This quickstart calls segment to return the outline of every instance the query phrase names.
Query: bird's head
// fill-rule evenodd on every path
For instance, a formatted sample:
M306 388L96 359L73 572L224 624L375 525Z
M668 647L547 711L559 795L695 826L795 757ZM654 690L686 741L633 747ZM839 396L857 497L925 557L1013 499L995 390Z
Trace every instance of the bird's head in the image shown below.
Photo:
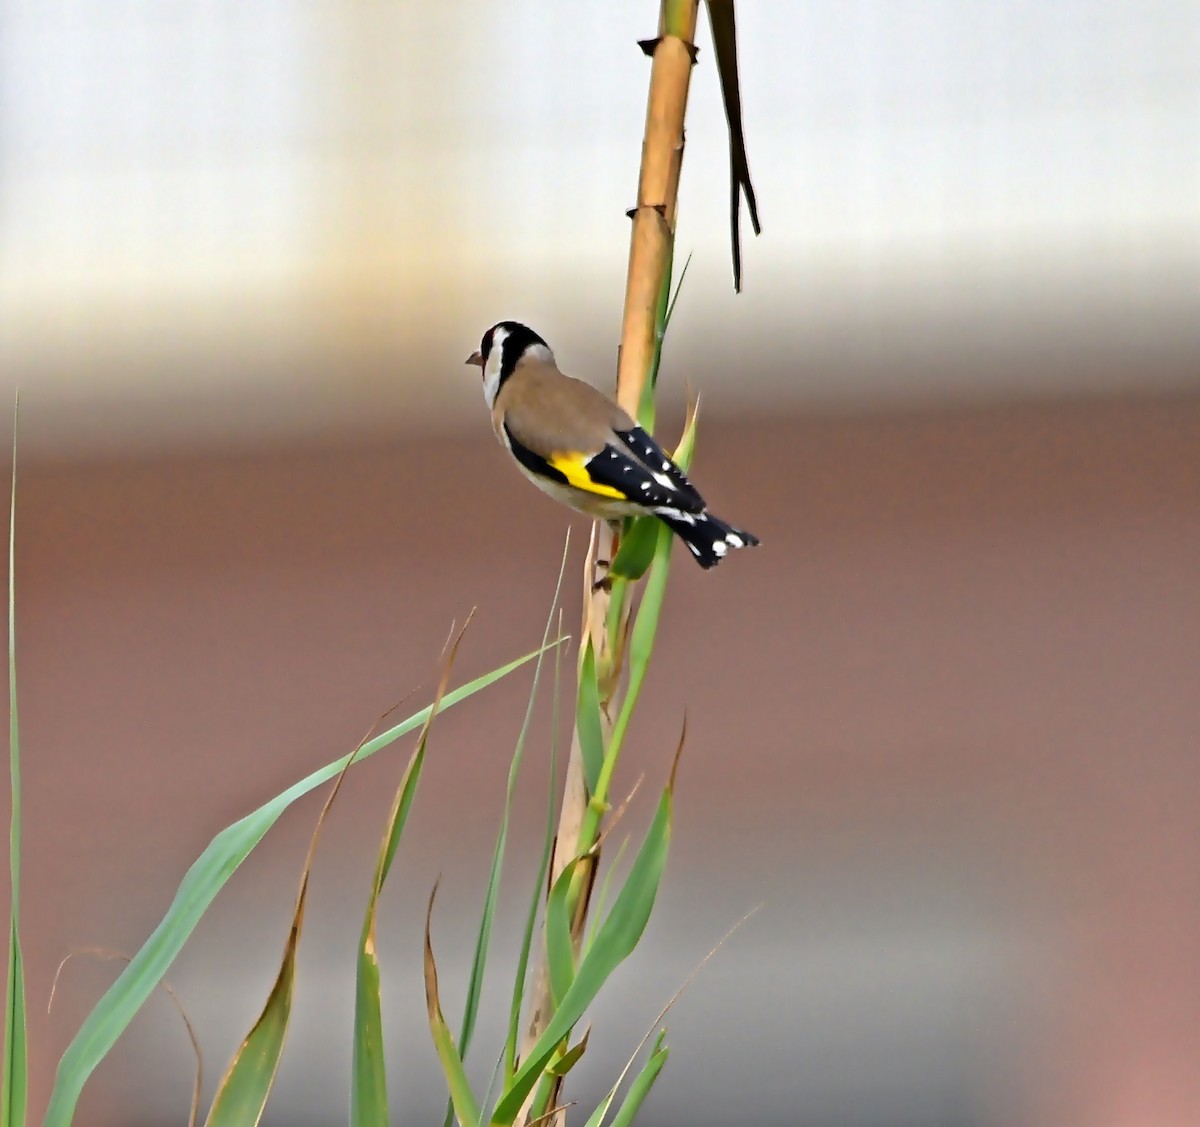
M466 359L466 364L480 367L485 397L490 407L504 382L523 360L533 359L553 363L553 354L542 337L524 324L514 321L502 321L489 328L483 336L479 349Z

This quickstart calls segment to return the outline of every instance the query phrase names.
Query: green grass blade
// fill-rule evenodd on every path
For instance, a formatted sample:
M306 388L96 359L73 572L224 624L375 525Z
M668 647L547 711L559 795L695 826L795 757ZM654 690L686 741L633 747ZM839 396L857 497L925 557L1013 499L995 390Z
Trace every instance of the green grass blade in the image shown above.
M10 717L10 912L3 1072L0 1081L0 1127L23 1127L26 1120L28 1079L27 1017L24 974L19 925L20 895L21 792L15 644L15 524L18 399L14 404L13 460L10 505L8 612L8 638Z
M663 319L661 332L664 336L672 318L676 305L681 293L686 275L693 257L689 253L675 287L674 293L669 302Z
M437 889L435 885L428 906L425 931L424 972L428 1017L435 1047L446 1078L452 1104L460 1127L474 1127L481 1118L479 1106L472 1093L463 1063L441 1009L436 968L431 941L431 917Z
M386 1126L388 1119L388 1104L381 1006L381 985L379 964L373 934L364 937L360 947L356 981L353 1053L352 1062L350 1127Z
M584 1127L601 1127L606 1116L616 1096L616 1089L612 1088L606 1095L585 1123Z
M508 1030L503 1054L504 1082L507 1086L515 1072L521 1008L525 990L528 965L538 913L550 866L555 836L555 816L557 793L557 763L558 705L560 694L561 649L556 649L549 783L542 852L526 917L510 1003ZM561 611L559 632L561 635Z
M665 1029L659 1035L655 1047L643 1068L634 1080L617 1114L612 1121L611 1127L629 1127L638 1113L667 1060L670 1051L664 1043Z
M590 910L591 923L583 945L584 950L590 947L601 919L603 919L610 889L615 873L619 868L622 859L631 839L627 835L622 841L610 863L605 866L605 872L598 891Z
M299 798L336 776L352 758L346 755L307 776L277 796L219 833L186 873L165 916L116 981L98 1002L60 1060L43 1127L69 1127L84 1083L111 1048L163 976L214 897L284 811ZM443 711L507 676L543 651L537 650L448 693L440 705ZM428 720L432 705L364 744L355 757L355 762L377 752Z
M529 1102L527 1113L527 1119L529 1123L542 1127L549 1122L548 1106L558 1082L556 1077L548 1070L540 1078L533 1096Z
M590 634L585 634L582 644L583 651L580 664L576 724L588 793L593 793L603 762L605 753L600 712L600 705L595 656Z
M665 524L657 521L655 557L647 578L630 637L629 652L629 678L625 696L615 722L594 794L596 799L589 809L581 835L582 840L593 841L598 828L603 802L607 801L610 784L622 749L625 736L643 686L654 644L668 577L673 534Z
M630 521L610 567L610 575L627 580L640 579L652 562L657 539L657 531L662 523L653 517L640 517Z
M261 1119L278 1067L289 1022L295 975L295 960L302 923L307 876L306 872L300 897L279 973L261 1015L233 1058L223 1078L204 1127L254 1127Z
M430 731L445 694L454 662L466 625L450 647L431 709L394 796L379 850L361 934L358 959L352 1064L351 1127L388 1127L388 1108L380 978L376 940L378 902L398 848L422 773Z
M498 1056L493 1067L476 1122L474 1127L485 1127L484 1120L484 1111L490 1100L497 1080L501 1074L504 1063L504 1052Z
M535 1125L546 1121L551 1110L549 1105L561 1081L580 1060L587 1048L590 1035L590 1028L577 1045L568 1049L566 1039L555 1049L537 1086L535 1094L529 1102L527 1113L527 1122Z
M612 1127L629 1127L666 1062L669 1050L664 1044L666 1032L664 1028L659 1034L650 1056L634 1081L613 1122ZM632 1059L617 1081L586 1122L585 1127L600 1127L615 1099L626 1070L633 1064Z
M576 1045L555 1058L550 1070L553 1076L560 1077L565 1077L578 1062L586 1051L590 1035L590 1028Z
M699 402L698 397L690 406L680 440L672 456L677 465L685 471L689 469L694 455L698 422Z
M546 906L545 931L547 954L547 966L550 978L552 999L557 1007L571 986L575 975L575 958L571 932L571 887L577 869L586 859L577 857L566 864L550 891Z
M382 1017L381 984L376 942L377 907L380 896L400 841L422 772L430 724L433 718L431 713L395 794L378 857L360 939L356 980L350 1127L387 1127L388 1107Z
M562 1041L581 1017L615 969L635 948L645 930L657 893L668 851L672 819L673 777L663 794L654 818L624 885L615 899L612 910L599 927L592 945L581 960L573 982L539 1040L515 1074L493 1113L492 1123L504 1127L513 1123L525 1098L534 1087Z

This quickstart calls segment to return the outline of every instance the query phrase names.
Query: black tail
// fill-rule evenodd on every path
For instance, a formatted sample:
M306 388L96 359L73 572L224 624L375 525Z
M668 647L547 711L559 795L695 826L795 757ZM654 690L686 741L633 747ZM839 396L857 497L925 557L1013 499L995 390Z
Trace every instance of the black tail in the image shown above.
M719 563L730 550L759 544L759 539L752 534L736 528L705 512L697 514L683 513L677 510L659 510L658 515L666 523L689 550L702 568L708 569Z

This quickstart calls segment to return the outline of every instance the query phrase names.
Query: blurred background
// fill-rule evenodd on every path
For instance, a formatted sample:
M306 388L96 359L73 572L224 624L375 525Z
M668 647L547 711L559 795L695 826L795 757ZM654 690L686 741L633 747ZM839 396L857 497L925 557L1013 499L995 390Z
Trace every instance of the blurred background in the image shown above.
M672 863L647 939L604 997L572 1097L595 1100L678 983L734 920L766 903L698 979L670 1018L672 1056L641 1122L857 1126L1192 1125L1200 1102L1200 759L1200 134L1200 11L1191 0L740 4L742 102L765 235L744 245L744 294L731 292L726 129L704 17L692 90L677 246L693 260L663 360L664 434L678 432L685 383L705 396L696 477L717 511L760 534L764 546L707 575L679 558L650 680L618 791L648 776L631 818L646 818L688 710ZM411 689L427 696L449 624L479 606L458 667L465 679L536 645L570 523L569 623L587 528L535 493L503 462L465 358L492 321L517 316L543 333L567 370L611 386L649 70L634 41L656 27L651 0L602 4L70 3L0 3L0 403L22 388L17 595L26 809L25 896L35 1115L41 1115L56 1059L116 967L76 959L44 1014L55 965L93 944L133 952L162 915L185 868L218 829L357 741L379 714ZM435 935L449 1014L457 1015L511 750L529 687L524 673L443 717L380 927L398 1122L435 1122L444 1098L420 994L421 908L440 873ZM356 768L328 825L314 876L295 1020L268 1123L340 1123L349 1079L353 954L376 846L406 750ZM218 901L169 975L199 1031L211 1088L270 988L318 798L289 813ZM91 1083L78 1116L87 1125L182 1123L193 1068L185 1035L164 999L154 998ZM521 790L476 1070L485 1081L540 834L551 726L541 710Z

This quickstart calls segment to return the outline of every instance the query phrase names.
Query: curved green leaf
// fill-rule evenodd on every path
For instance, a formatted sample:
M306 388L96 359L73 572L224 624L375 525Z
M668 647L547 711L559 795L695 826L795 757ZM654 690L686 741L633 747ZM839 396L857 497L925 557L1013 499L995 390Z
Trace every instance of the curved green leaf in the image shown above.
M557 1007L570 988L575 974L575 955L571 932L571 888L575 873L580 864L587 862L588 858L576 857L566 864L552 888L547 899L545 922L544 928L547 948L547 965L550 978L552 999Z
M376 926L378 901L398 847L421 776L430 728L442 699L458 642L457 639L450 655L428 719L395 793L383 839L381 843L360 939L356 985L351 1098L351 1127L387 1127L388 1109L381 1006L380 975L376 944Z
M662 523L655 517L639 517L630 521L610 567L610 574L618 578L637 581L646 571L652 562L657 541L657 532Z
M261 1015L233 1058L222 1080L206 1121L206 1127L254 1127L260 1120L279 1065L288 1025L295 977L295 959L302 925L307 886L306 871L280 970Z
M27 1109L28 1063L26 1000L23 961L19 934L20 894L21 792L15 645L15 521L18 401L14 407L13 459L10 510L8 610L8 640L10 715L10 911L3 1060L0 1081L0 1127L24 1127Z
M611 1127L628 1127L637 1113L666 1062L669 1051L664 1043L666 1033L665 1029L660 1031L654 1047L646 1063L635 1078L615 1118ZM585 1127L600 1127L615 1099L621 1080L616 1083L586 1121Z
M668 1058L669 1050L664 1043L666 1031L662 1029L656 1042L655 1047L642 1069L632 1083L629 1091L612 1123L611 1127L629 1127L640 1109Z
M510 1000L508 1028L502 1059L504 1082L509 1083L516 1069L519 1023L527 976L528 964L538 912L547 880L555 838L555 815L557 795L557 776L561 650L555 650L555 674L551 732L550 765L542 850L522 933L522 940ZM561 634L561 610L559 629Z
M576 724L588 793L593 793L602 767L605 753L595 658L590 632L583 636L579 677Z
M431 941L431 917L437 889L435 885L430 898L425 926L424 971L428 1018L436 1050L446 1078L450 1096L460 1127L474 1127L480 1120L480 1110L471 1090L462 1060L441 1009L437 974Z

